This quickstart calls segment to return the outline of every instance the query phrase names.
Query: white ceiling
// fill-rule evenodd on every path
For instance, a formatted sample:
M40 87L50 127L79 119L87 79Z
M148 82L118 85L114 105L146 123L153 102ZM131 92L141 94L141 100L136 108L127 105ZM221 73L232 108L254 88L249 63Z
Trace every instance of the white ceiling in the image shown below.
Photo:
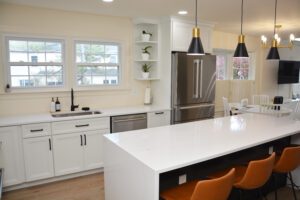
M187 10L189 13L186 18L189 19L193 19L195 0L116 0L112 3L104 3L100 0L0 0L2 2L58 9L107 15L133 17L153 17L174 16L178 16L177 13L180 10ZM198 9L199 19L216 23L216 29L223 31L235 33L239 33L240 25L240 12L241 0L198 0ZM252 35L271 34L273 30L274 12L274 6L275 0L244 0L244 31L246 35ZM279 33L286 35L291 32L296 33L296 36L300 37L300 0L278 0L278 7L277 22L283 26Z

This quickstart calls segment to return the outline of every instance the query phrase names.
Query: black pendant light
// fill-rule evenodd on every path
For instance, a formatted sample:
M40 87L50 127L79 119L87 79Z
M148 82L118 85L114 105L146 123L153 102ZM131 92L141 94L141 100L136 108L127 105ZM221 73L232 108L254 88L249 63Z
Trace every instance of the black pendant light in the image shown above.
M241 9L241 33L238 38L238 44L234 54L234 57L249 57L248 54L247 49L245 43L245 35L243 35L243 0L242 0Z
M274 34L272 42L272 44L271 48L267 57L268 60L279 60L280 58L278 51L278 43L275 37L276 33L276 27L277 11L277 0L275 0L275 10L274 27Z
M196 0L195 22L195 27L193 29L193 37L188 50L187 55L205 55L202 43L200 37L200 30L197 25L197 0Z

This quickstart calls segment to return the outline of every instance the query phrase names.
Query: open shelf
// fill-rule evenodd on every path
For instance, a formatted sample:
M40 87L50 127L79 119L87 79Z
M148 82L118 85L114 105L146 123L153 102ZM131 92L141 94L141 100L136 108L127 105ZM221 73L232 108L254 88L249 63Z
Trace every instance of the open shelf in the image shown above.
M148 81L159 80L160 75L159 74L159 31L159 27L158 23L152 21L144 20L137 20L134 25L134 64L133 62L134 78L137 80L144 81ZM143 79L141 73L142 75L142 65L147 63L151 65L150 74L150 78L146 79ZM142 49L146 47L147 46L152 46L148 50L150 54L150 59L148 60L142 60ZM142 38L142 32L145 31L152 34L152 35L149 41L143 41Z

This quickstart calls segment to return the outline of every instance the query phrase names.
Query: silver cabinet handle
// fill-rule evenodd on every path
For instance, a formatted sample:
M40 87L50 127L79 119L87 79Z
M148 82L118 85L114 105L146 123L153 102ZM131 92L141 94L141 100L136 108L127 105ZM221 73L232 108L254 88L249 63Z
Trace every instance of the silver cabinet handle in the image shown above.
M88 127L90 125L88 124L84 124L82 125L75 125L76 128L84 127Z
M120 120L116 120L112 122L119 123L117 122L122 122L135 121L142 120L146 119L146 117L143 117L139 118L128 119Z
M30 132L33 132L31 133L36 132L42 132L44 130L42 129L33 129L35 130L30 130Z
M49 150L52 151L52 147L51 140L49 137Z
M200 78L200 84L199 82L200 86L200 98L202 98L203 90L203 60L201 60L200 71L201 75L200 73L201 77Z
M194 94L193 98L199 98L199 59L195 59L197 60L194 60L194 70L193 68L194 72L193 70L194 76L193 76L194 78L194 84L193 82L194 86L193 85L194 89Z
M164 114L164 112L155 112L156 115L160 115Z

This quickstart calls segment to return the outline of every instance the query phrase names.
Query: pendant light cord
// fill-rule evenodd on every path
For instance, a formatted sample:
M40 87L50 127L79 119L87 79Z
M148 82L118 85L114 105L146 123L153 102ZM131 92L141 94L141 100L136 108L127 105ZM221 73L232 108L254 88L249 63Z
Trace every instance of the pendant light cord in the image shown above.
M243 32L243 8L244 0L242 0L241 9L241 36Z
M195 27L197 27L197 17L198 19L197 14L197 0L194 1L196 1L195 5L196 3L195 10Z
M275 12L274 25L274 36L276 33L276 28L277 14L277 0L275 0Z

